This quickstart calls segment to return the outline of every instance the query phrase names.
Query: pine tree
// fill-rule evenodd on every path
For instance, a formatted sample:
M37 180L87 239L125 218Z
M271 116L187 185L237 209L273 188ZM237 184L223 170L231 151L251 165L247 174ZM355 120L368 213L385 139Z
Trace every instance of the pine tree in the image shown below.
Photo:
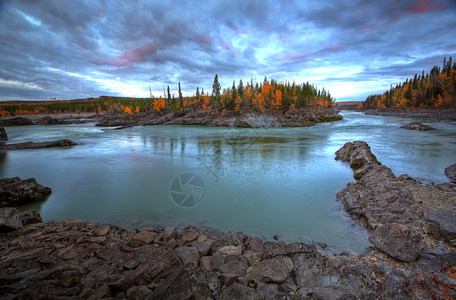
M171 100L171 97L170 88L168 84L167 91L167 100L168 98L167 105L168 107L166 108L172 108L173 106L173 104Z
M181 88L181 84L179 80L178 85L178 93L179 101L180 109L183 109L183 100Z
M221 85L220 85L217 74L215 74L213 85L212 95L213 99L212 107L220 108Z

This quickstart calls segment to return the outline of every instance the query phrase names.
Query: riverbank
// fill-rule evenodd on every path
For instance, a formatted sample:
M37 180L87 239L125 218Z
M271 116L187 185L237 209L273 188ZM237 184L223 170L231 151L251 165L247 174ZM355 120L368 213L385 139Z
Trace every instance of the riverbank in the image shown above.
M380 252L370 249L361 255L346 253L338 255L317 250L315 245L302 243L266 242L257 237L250 237L240 232L228 232L201 230L191 225L177 231L174 227L132 230L107 224L103 225L90 224L83 220L71 219L41 223L34 218L36 223L26 225L12 232L0 234L0 267L2 271L0 277L1 296L11 299L36 298L89 298L100 299L109 297L135 299L332 299L344 297L367 298L371 297L444 298L455 294L456 253L443 245L431 250L423 251L416 263L402 263L386 257Z
M205 110L186 108L181 111L165 111L157 112L153 110L131 114L97 115L76 115L66 114L49 116L45 115L39 116L38 115L7 118L0 118L0 127L32 125L55 125L76 124L96 122L96 126L105 127L117 127L119 129L136 126L153 125L197 125L252 128L267 127L303 127L312 126L319 123L341 120L343 118L333 109L322 109L314 110L304 109L289 111L285 114L279 113L267 113L253 112L243 113L236 111L227 111Z
M387 109L377 109L359 110L355 109L355 111L359 111L364 113L367 115L392 116L397 117L418 118L422 118L442 120L456 121L456 110L454 109L438 110L440 109L416 109L394 108Z
M377 241L387 241L395 246L403 240L407 246L416 229L428 228L414 248L400 248L402 255L398 257L377 243L377 249L369 248L362 254L347 252L336 254L319 250L315 244L268 241L241 233L203 230L193 226L177 229L172 227L160 228L145 228L134 230L107 224L97 225L74 219L41 223L36 214L20 215L9 208L8 214L2 209L2 217L18 215L16 219L23 223L15 230L0 234L0 270L0 292L3 297L30 298L48 297L53 298L76 297L147 299L262 299L326 299L349 298L450 298L456 296L456 254L451 237L446 241L448 235L435 239L432 233L442 231L445 226L431 228L425 218L431 210L447 211L455 209L455 185L448 184L418 188L420 184L405 175L397 178L388 172L388 168L380 164L364 143L350 143L339 150L338 157L348 162L354 170L357 183L348 185L338 198L353 218L365 224ZM356 193L365 193L356 206L346 206L348 195L355 199ZM399 237L390 241L390 229L399 228ZM408 252L417 253L411 260ZM385 209L386 201L390 206Z

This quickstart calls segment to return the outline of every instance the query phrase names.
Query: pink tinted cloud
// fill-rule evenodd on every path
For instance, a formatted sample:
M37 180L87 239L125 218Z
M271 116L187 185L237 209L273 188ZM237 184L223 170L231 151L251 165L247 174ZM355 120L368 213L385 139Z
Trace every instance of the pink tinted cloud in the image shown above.
M116 58L112 59L107 59L96 62L98 64L105 65L109 65L117 67L122 67L129 66L134 63L142 62L146 61L148 56L156 52L158 47L156 44L151 44L146 46L133 49L125 52L121 55Z
M343 49L345 46L342 44L337 44L328 46L327 47L323 49L326 50L333 51L333 52Z
M426 0L419 0L411 6L405 9L404 11L411 14L425 13L430 12L441 10L445 7L440 5L435 4L435 2Z
M203 44L209 44L207 45L211 44L211 40L212 41L210 37L208 36L203 36L201 37L200 37L196 39L195 40L196 43Z

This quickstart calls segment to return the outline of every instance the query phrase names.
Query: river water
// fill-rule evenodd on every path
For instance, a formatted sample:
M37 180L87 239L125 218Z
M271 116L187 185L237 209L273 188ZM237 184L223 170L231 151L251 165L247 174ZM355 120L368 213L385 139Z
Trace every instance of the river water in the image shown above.
M38 182L52 188L53 193L46 201L24 207L38 209L45 221L53 219L62 220L69 217L82 218L98 223L108 223L135 228L168 225L182 226L193 224L203 228L242 231L248 234L256 234L268 239L277 234L286 241L304 241L311 240L324 242L337 250L351 249L359 252L369 245L367 231L352 222L336 199L336 193L349 182L353 182L352 171L347 164L334 160L334 153L348 141L365 140L380 161L391 168L396 175L407 173L426 182L442 183L448 181L443 172L445 167L456 162L456 122L418 120L439 129L435 131L421 132L400 129L399 125L417 120L394 117L368 116L355 112L342 112L344 120L305 128L237 129L197 126L152 126L128 128L123 130L96 127L92 124L61 126L31 126L6 128L11 142L40 141L68 138L80 145L70 148L11 151L0 155L0 176L7 177L36 178Z

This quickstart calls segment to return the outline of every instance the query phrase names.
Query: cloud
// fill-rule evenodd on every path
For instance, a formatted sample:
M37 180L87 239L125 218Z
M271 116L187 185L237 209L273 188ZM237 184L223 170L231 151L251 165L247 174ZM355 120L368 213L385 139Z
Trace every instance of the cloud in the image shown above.
M185 94L193 94L197 86L210 91L215 72L224 87L231 86L233 80L249 81L252 77L262 81L265 76L279 80L286 79L304 82L308 80L326 88L337 98L361 100L372 91L384 90L391 84L440 63L444 56L456 56L454 37L456 33L456 3L452 0L402 0L369 1L351 0L342 1L330 0L314 2L261 0L249 1L207 1L203 2L183 1L114 1L7 0L0 2L0 100L17 99L79 98L103 95L148 96L150 85L154 94L159 95L168 84L174 90L180 80Z

